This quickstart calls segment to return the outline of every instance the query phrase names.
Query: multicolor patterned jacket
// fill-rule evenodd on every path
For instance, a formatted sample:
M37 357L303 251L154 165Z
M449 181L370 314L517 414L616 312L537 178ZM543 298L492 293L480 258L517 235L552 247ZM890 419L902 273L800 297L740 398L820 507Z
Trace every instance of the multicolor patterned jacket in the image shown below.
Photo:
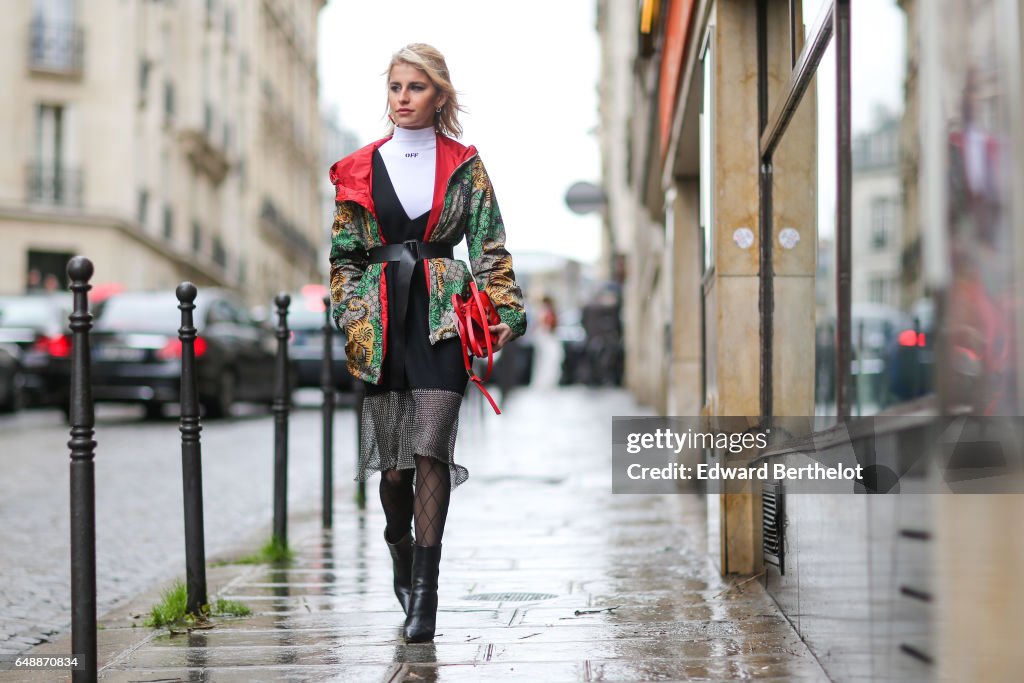
M446 258L428 259L425 266L429 300L429 339L432 344L458 335L452 303L452 294L468 294L470 277L475 277L478 288L490 296L502 321L517 335L525 333L526 321L522 292L515 280L511 256L505 248L505 231L490 180L474 146L467 147L443 135L437 135L435 188L424 241L457 245L466 235L473 276L463 261ZM346 336L347 366L352 375L371 383L379 384L387 340L387 263L368 264L368 250L386 243L376 217L372 196L372 152L389 140L390 136L374 142L331 166L330 178L336 189L336 209L332 228L330 284L332 315L336 325Z

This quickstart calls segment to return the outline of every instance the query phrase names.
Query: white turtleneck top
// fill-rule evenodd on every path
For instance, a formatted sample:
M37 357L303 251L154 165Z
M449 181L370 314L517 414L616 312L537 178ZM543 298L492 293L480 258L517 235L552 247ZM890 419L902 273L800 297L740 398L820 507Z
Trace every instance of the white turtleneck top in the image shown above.
M382 145L379 150L398 198L410 219L415 219L429 211L432 205L436 167L436 134L433 127L414 130L396 127L392 139Z

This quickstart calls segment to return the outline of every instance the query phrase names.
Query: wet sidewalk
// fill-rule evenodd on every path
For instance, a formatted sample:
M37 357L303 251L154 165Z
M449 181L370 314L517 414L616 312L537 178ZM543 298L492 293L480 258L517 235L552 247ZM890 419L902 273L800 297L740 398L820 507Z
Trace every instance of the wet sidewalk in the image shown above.
M369 481L367 511L359 512L352 502L352 484L340 472L334 532L320 532L315 509L293 520L289 530L297 561L287 569L230 565L210 569L210 595L242 601L253 609L252 617L215 620L212 628L179 635L140 627L136 615L156 600L144 595L134 605L100 619L101 681L639 681L708 680L827 681L824 673L757 581L722 580L707 557L703 500L695 495L653 496L611 495L611 416L641 413L624 391L569 389L541 393L523 391L505 401L501 418L482 414L467 404L457 454L471 478L452 494L441 564L437 631L434 643L406 645L401 638L403 613L392 591L390 559L382 538L384 519L376 493L378 477ZM54 643L39 649L67 653L68 644Z

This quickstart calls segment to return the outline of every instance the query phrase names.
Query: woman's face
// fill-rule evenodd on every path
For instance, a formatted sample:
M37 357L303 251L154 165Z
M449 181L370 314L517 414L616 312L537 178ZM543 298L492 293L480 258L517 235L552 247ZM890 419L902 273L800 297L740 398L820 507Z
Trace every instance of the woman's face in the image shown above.
M433 84L423 71L407 63L398 63L390 69L388 103L394 123L400 127L408 129L420 129L433 126L436 109L444 105L445 97Z

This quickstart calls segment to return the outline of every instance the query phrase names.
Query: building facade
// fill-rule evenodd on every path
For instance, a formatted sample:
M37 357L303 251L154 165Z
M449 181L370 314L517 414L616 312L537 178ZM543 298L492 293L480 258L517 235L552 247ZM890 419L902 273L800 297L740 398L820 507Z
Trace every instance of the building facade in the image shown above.
M97 266L93 282L116 283L128 289L173 288L180 280L236 288L254 305L278 292L323 279L319 250L322 232L320 134L316 53L317 17L325 0L180 0L176 2L99 0L35 0L12 5L4 25L0 69L10 86L0 120L0 129L8 131L8 152L0 164L0 227L7 241L0 273L0 292L19 292L40 275L51 275L65 285L64 265L72 254L88 255Z
M769 425L800 417L805 431L787 433L756 462L801 463L796 439L812 439L819 462L835 464L853 448L862 463L890 473L909 489L936 477L939 451L924 435L952 414L1024 415L1019 359L1024 358L1024 321L1019 294L1024 276L1024 146L1020 0L803 0L600 0L597 19L604 57L600 88L608 260L624 258L628 275L624 291L628 387L663 415L700 416L708 425L725 416L743 416L750 424ZM1008 639L1023 627L1024 602L1015 588L1024 546L1006 527L1022 513L1020 496L888 495L789 495L780 481L739 493L706 494L712 554L723 573L756 575L836 680L1009 680L1024 663ZM897 462L876 462L875 436L851 436L844 430L857 415L876 415Z

